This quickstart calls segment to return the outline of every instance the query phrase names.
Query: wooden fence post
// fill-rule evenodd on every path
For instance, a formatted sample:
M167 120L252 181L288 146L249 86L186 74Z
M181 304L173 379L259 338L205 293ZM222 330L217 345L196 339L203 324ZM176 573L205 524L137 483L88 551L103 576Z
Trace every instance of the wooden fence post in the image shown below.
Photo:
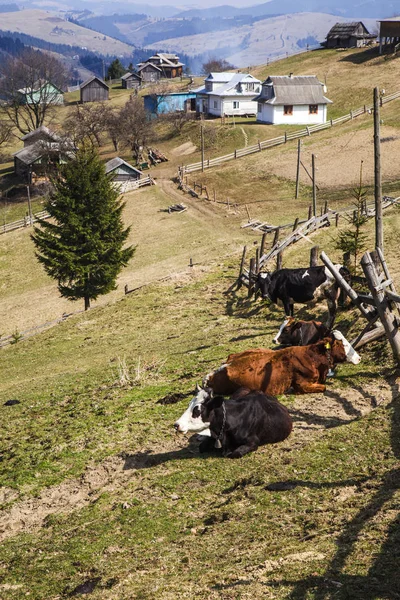
M242 256L239 273L238 278L238 289L242 286L243 282L242 281L242 277L244 266L246 255L247 250L247 246L244 246Z
M308 219L306 220L310 220L312 215L312 205L309 206L308 215Z
M385 329L386 335L392 348L393 354L396 361L400 364L400 334L395 316L390 310L387 301L384 290L381 285L370 253L366 252L360 261L365 275L380 318L381 322Z
M338 226L340 215L338 211L335 215L335 226L338 227Z
M318 261L319 247L320 246L315 246L311 248L310 255L310 266L312 267L317 266Z
M255 274L258 275L260 268L260 256L259 249L257 246L256 250L255 265Z
M249 298L253 295L254 291L254 277L255 259L251 257L250 261L249 270L249 281L248 294L248 298Z
M272 247L273 247L278 243L280 232L280 227L277 227L275 230L274 239L273 237Z
M264 253L265 244L267 235L267 233L265 232L262 237L260 247L260 259L261 259Z
M282 263L283 253L281 250L277 255L276 266L276 270L278 270L282 269Z
M259 151L263 150L262 149L262 148L260 140L258 140L258 143Z
M297 229L299 220L299 216L298 218L297 216L294 222L292 231L295 231Z

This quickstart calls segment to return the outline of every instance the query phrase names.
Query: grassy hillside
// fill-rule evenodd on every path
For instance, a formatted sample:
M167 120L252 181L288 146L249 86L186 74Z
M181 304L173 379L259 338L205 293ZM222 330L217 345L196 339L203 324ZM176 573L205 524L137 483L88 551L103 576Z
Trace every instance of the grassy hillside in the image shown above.
M16 12L6 13L1 13L0 28L5 31L20 32L34 36L49 42L85 47L89 50L103 54L120 55L131 56L133 48L127 44L115 39L70 22L58 16L53 12L35 9L28 9Z

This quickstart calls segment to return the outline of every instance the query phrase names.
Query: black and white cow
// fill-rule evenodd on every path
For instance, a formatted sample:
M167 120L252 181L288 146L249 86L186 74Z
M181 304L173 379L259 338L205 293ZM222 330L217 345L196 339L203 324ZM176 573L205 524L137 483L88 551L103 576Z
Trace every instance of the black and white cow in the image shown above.
M294 303L309 304L318 302L326 298L328 304L329 316L327 327L331 328L335 319L338 299L340 294L340 288L330 271L324 266L289 269L281 269L273 273L263 272L258 274L254 291L261 291L263 299L268 299L277 304L283 304L286 316L293 316L294 308ZM349 271L341 265L335 265L343 277L349 279Z
M250 452L254 451L261 445L276 443L282 441L288 437L292 430L292 420L286 407L275 398L258 391L252 391L246 390L244 394L237 396L226 401L223 396L212 396L211 392L204 391L202 402L196 404L192 410L192 417L196 424L196 432L210 431L213 444L217 448L221 448L224 456L231 458L239 458ZM202 442L200 446L200 451L206 451L210 449L210 440Z

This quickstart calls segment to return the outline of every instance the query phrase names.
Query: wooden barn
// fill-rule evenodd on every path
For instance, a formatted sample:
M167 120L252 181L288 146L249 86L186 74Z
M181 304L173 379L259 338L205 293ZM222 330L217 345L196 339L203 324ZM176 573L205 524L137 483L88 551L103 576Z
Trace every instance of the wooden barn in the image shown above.
M343 48L362 47L375 40L377 36L369 33L369 32L363 23L360 21L358 22L336 23L327 34L326 41L321 44L327 48Z
M84 82L80 85L80 103L89 102L94 102L105 101L109 99L109 88L107 84L100 78L95 75Z
M57 169L57 165L62 164L74 156L75 152L75 148L71 139L62 138L45 126L42 126L37 129L27 134L21 138L24 143L24 148L14 154L14 168L15 174L25 179L29 184L33 173L37 176L45 176Z
M106 174L112 175L114 183L122 183L135 181L140 179L143 173L138 169L134 167L119 157L117 157L108 161L105 166L106 170Z
M150 62L145 62L147 63L142 63L138 65L138 71L140 75L143 82L156 82L160 80L162 76L162 72L159 67Z
M400 16L382 20L379 21L380 25L380 31L379 35L380 43L380 54L384 51L394 51L396 47L400 42Z
M121 78L122 87L125 89L138 89L141 87L142 77L137 73L133 73L129 72L124 75Z

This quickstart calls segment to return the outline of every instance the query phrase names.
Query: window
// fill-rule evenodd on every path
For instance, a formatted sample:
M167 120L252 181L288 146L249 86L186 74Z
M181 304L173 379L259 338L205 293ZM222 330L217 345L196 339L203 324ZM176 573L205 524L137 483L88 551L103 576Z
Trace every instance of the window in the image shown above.
M261 113L262 111L262 103L259 102L258 105L258 112Z
M283 110L284 115L293 115L293 105L284 105L284 112Z
M213 85L212 87L212 82L206 82L205 87L206 91L212 91Z
M233 101L233 109L238 109L239 107L239 101Z
M248 83L247 86L247 90L250 91L254 91L255 87L255 83Z
M218 101L214 100L214 106L215 110L217 107L217 102Z
M318 114L318 105L312 104L313 105L309 105L309 114Z

